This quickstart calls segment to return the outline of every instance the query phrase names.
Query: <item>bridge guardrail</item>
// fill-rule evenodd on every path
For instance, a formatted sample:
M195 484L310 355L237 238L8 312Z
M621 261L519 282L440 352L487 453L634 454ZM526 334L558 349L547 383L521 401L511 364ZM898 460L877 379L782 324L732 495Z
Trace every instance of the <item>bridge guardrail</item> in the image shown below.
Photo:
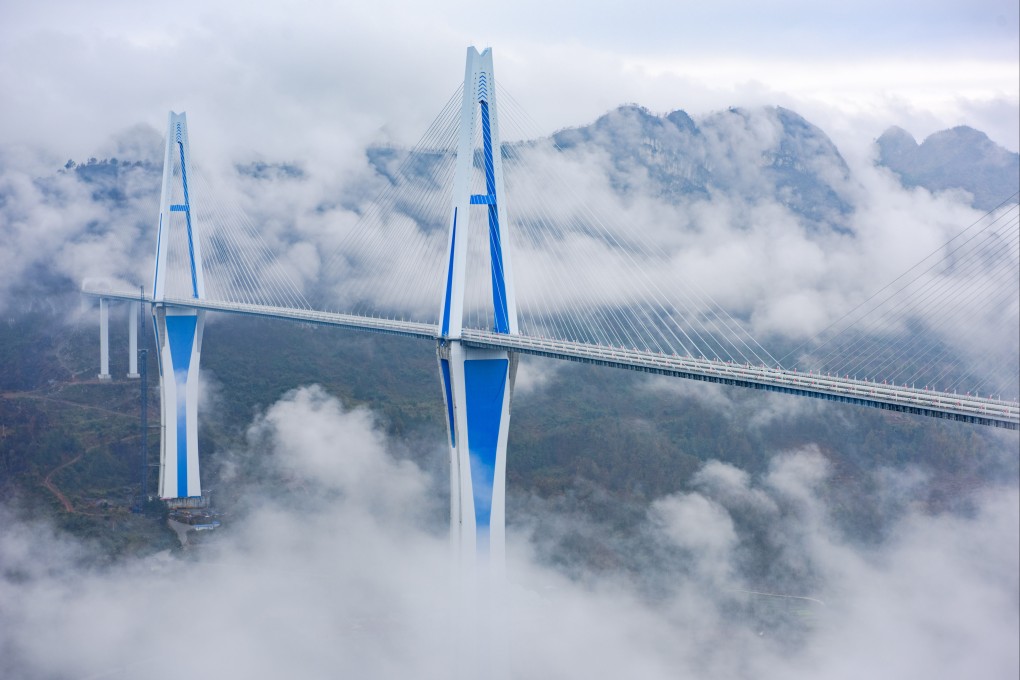
M652 354L647 352L526 336L512 336L466 329L463 333L464 340L472 344L581 360L591 360L675 374L695 374L711 379L719 379L857 399L863 401L902 406L911 409L925 409L984 420L993 420L998 424L1015 429L1020 425L1020 404L968 395L950 394L818 374L805 374L787 369L729 363L706 359Z
M618 348L529 336L500 334L472 329L463 329L461 341L472 345L591 363L598 363L633 369L816 396L828 396L869 405L890 406L927 415L949 415L965 420L1020 430L1020 404L970 395L949 394L903 386L888 385L845 377L798 372L783 368L730 363L702 358L657 354L641 350ZM432 324L302 309L281 308L241 303L191 299L167 298L161 304L273 318L279 318L433 340L437 340L438 327ZM137 293L82 287L83 294L96 297L134 301L153 302Z

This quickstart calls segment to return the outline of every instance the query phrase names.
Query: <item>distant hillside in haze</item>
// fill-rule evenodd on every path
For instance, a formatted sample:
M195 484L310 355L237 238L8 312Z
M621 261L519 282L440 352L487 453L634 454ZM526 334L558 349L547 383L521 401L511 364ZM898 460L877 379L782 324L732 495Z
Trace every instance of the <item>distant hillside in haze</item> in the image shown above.
M792 110L776 106L757 109L734 108L708 115L697 122L681 109L660 117L636 105L625 105L607 113L588 125L564 130L554 134L554 141L563 151L587 147L604 151L613 161L615 187L622 192L647 178L661 197L674 201L686 196L709 196L711 192L736 194L752 200L757 196L773 196L787 207L811 221L827 221L838 228L839 217L852 210L839 185L851 173L839 151L825 132ZM906 188L920 187L936 192L960 188L972 194L974 207L989 211L1020 190L1020 156L994 143L985 133L964 125L932 134L919 145L903 128L891 127L877 141L879 152L878 163L894 171Z
M1020 154L1011 152L991 141L985 133L966 126L960 126L932 134L919 145L911 134L898 127L890 127L878 140L879 162L897 174L905 187L919 186L934 192L957 188L966 190L973 195L973 206L989 211L1020 190Z
M791 210L813 221L839 222L851 207L841 195L840 182L849 176L849 170L839 151L824 132L793 111L779 107L756 109L733 108L710 115L696 122L681 109L660 117L639 106L629 105L612 110L589 125L560 131L553 136L560 149L569 150L585 147L601 149L612 158L615 186L622 191L647 177L660 197L674 201L686 196L708 196L713 193L736 194L751 200L773 196Z

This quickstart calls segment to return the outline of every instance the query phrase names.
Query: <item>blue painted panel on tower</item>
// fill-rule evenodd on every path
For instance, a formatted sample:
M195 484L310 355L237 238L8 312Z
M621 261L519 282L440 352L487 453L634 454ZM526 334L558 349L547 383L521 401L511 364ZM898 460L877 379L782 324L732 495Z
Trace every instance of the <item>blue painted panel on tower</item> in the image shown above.
M491 276L494 317L494 332L506 334L510 333L509 317L503 259L502 246L500 242L497 209L493 204L489 209Z
M498 333L509 333L509 318L503 260L502 245L500 241L498 211L496 200L496 191L489 105L485 100L480 102L482 126L484 170L487 194L476 196L483 202L488 205L488 218L490 242L491 279L494 314L494 330ZM476 195L472 196L471 203L475 203Z
M183 143L178 140L184 198L184 206L175 206L181 208L185 212L187 227L187 233L191 274L193 290L193 297L198 298L197 276L194 247L194 237L191 218L190 207L189 190Z
M163 215L161 211L159 219L159 226L157 234L157 245L153 284L153 293L156 294L160 280L159 267L161 247L163 226Z
M182 370L186 372L189 368L194 341L197 319L197 315L188 315L176 316L166 315L166 322L167 334L170 347L173 369L175 373Z
M490 122L489 107L487 102L483 101L480 104L482 124L483 150L484 169L486 186L486 193L489 195L495 195L495 182L493 156Z
M188 497L187 473L188 469L187 440L187 410L186 387L197 324L197 315L176 316L166 315L167 340L170 348L171 359L177 395L176 406L177 458L177 497Z
M448 423L451 442L451 447L456 446L454 411L451 383L451 378L449 362L447 359L440 359L441 371L444 387L445 401L448 413Z
M451 230L450 254L448 266L448 272L443 310L443 315L441 331L441 336L445 337L449 334L450 311L450 307L452 299L452 291L456 245L457 208L454 208L452 229Z
M487 360L469 360L464 362L469 454L476 523L479 532L487 532L490 522L493 489L499 434L508 369L508 359L491 359Z
M152 319L154 333L154 337L157 338L157 344L159 341L159 327L157 319L153 314ZM158 361L157 364L159 371L160 378L163 376L163 368L162 361Z

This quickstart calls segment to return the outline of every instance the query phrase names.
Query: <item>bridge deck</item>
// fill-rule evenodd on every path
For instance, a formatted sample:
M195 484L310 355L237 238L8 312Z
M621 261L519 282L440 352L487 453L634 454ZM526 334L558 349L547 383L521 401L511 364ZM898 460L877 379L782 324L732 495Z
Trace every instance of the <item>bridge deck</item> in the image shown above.
M725 362L551 339L501 334L465 328L461 342L474 347L503 349L520 353L737 386L809 397L1016 430L1020 428L1020 404L969 395L960 395L818 374L805 374L786 369ZM318 311L205 300L168 298L163 301L165 305L305 322L437 341L438 327L430 324ZM91 297L133 301L152 302L138 294L84 287L82 293Z

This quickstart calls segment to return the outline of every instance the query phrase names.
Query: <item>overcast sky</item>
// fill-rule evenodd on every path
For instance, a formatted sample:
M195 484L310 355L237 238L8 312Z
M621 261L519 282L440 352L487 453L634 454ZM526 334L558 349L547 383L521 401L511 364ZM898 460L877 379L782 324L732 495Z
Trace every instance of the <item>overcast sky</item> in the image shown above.
M1019 148L1018 8L1015 0L870 0L838 4L806 1L689 3L636 0L626 3L559 2L471 3L462 1L342 3L308 0L279 4L183 0L172 5L118 0L86 3L57 0L11 0L0 7L0 82L6 104L0 108L0 144L27 143L46 146L57 156L81 158L102 153L111 134L142 121L162 131L167 110L187 110L206 147L215 145L233 157L254 154L295 159L348 153L373 137L413 142L459 84L467 45L494 47L499 81L547 129L583 124L618 104L634 101L660 113L681 107L695 116L731 106L778 104L794 108L827 131L841 145L869 142L891 124L901 125L918 138L959 123L977 127L1013 151Z

